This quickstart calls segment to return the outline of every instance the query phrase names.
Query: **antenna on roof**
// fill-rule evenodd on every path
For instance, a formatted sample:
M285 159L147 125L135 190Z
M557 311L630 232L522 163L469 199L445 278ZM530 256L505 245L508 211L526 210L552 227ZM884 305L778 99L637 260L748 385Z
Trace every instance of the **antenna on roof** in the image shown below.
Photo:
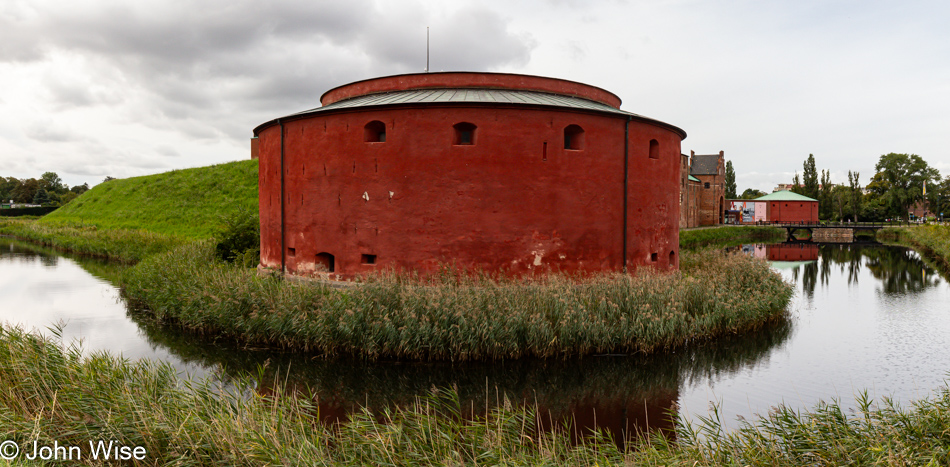
M429 69L429 28L427 25L427 32L426 53L426 63L425 72L428 73Z

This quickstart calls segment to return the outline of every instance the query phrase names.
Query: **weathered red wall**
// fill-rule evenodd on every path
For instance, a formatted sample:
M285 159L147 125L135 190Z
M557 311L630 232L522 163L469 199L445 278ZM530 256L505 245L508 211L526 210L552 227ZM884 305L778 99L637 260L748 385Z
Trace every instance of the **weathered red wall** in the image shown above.
M768 220L774 222L818 222L818 201L769 201L768 208Z
M389 267L406 270L435 271L440 265L453 263L465 269L506 270L516 273L556 271L622 271L624 116L542 108L420 105L409 107L386 107L341 113L325 112L284 123L285 195L285 251L295 250L286 256L286 268L294 274L314 274L318 253L331 253L335 259L333 278L344 278ZM680 134L663 127L633 120L629 128L628 266L652 265L663 269L678 267L678 249ZM261 256L264 267L280 268L280 125L271 125L259 131L260 167ZM462 121L477 124L474 146L453 145L453 125ZM585 129L583 150L563 150L564 128L572 123ZM364 126L375 119L386 123L386 142L364 143ZM649 159L649 140L660 142L660 158ZM362 254L376 255L376 264L361 264Z

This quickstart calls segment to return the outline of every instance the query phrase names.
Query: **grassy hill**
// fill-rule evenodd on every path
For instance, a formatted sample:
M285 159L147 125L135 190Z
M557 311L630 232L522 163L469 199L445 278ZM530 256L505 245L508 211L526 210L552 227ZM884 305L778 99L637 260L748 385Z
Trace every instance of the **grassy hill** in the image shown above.
M42 218L39 222L50 224L82 224L105 228L142 229L158 233L196 239L208 238L223 227L222 219L243 209L258 212L258 164L256 160L245 160L206 167L179 170L147 176L113 180L99 184L73 201Z

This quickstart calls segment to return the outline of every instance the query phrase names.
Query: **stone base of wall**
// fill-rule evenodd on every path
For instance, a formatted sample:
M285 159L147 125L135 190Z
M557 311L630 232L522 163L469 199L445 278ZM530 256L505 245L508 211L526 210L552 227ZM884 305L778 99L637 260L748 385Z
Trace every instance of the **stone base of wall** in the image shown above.
M854 241L854 230L849 228L829 228L827 229L814 229L812 236L812 240L816 242L850 243Z

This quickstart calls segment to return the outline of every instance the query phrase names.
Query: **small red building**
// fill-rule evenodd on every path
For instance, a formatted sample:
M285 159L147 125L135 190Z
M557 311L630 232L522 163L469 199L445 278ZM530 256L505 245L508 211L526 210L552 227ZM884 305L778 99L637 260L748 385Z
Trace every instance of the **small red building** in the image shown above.
M600 88L566 80L511 74L458 72L400 75L360 81L331 89L321 97L322 107L268 121L254 129L258 156L262 266L296 274L346 278L383 268L429 272L452 263L462 268L523 273L542 271L617 271L647 265L664 269L678 267L680 144L686 133L675 126L621 110L619 97Z
M754 201L761 202L766 202L766 214L767 220L771 222L816 223L819 221L818 206L818 201L814 199L789 191L778 191L758 198Z

